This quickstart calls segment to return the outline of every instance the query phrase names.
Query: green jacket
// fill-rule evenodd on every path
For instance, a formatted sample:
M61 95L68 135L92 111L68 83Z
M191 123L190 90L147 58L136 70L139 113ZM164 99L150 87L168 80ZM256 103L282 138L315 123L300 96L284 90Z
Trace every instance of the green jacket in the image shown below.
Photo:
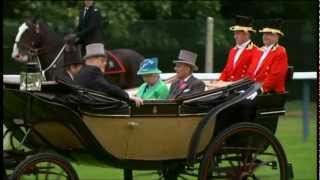
M169 90L165 83L161 80L159 80L152 86L147 86L147 83L144 83L139 87L137 96L145 100L148 99L167 99L167 98L169 94Z

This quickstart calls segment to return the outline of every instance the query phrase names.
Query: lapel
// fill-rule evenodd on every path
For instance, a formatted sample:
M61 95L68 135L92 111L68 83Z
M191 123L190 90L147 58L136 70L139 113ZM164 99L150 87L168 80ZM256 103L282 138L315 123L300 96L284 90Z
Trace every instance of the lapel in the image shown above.
M186 86L182 89L180 91L179 84L178 85L178 95L182 94L184 91L185 90L191 87L191 83L192 83L194 77L193 76L192 74L189 79L185 82L186 84Z
M233 62L234 62L234 58L236 53L236 47L232 48L234 49L234 51L232 62L232 74L233 73L238 65L242 63L242 59L247 56L248 51L250 51L254 46L253 42L251 40L243 50L240 55L236 63L234 64ZM233 63L234 65L233 67Z
M84 21L87 21L89 16L89 13L90 15L93 9L91 5L86 12L87 13L83 16L85 9L83 9L82 13L82 17Z
M146 89L147 85L147 83L143 83L141 86L140 90L138 92L138 96L141 97L142 97L142 96L144 93Z
M237 50L237 48L235 47L231 49L230 56L230 61L231 65L230 63L231 67L231 71L235 70L234 69L234 67L233 63L234 65L234 60Z
M263 69L265 68L263 67L267 64L269 64L269 63L273 58L276 51L278 45L276 43L271 49L267 55L257 71L256 75L257 74ZM262 53L260 57L261 57L263 53Z
M146 84L148 83L145 83L142 89L142 94L140 95L149 96L151 94L153 94L155 90L160 84L160 79L152 86L151 87Z
M243 58L246 57L247 51L247 49L244 49L240 55L239 58L236 63L232 69L232 73L231 74L235 73L234 72L237 68L237 67L241 65L242 61Z

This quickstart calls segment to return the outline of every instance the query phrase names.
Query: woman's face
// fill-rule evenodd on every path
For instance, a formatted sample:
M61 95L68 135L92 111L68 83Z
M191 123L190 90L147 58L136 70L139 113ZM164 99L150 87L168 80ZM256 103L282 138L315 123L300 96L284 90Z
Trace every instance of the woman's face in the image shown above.
M152 85L156 83L159 78L159 75L157 74L147 74L142 76L144 83L145 81L148 85Z

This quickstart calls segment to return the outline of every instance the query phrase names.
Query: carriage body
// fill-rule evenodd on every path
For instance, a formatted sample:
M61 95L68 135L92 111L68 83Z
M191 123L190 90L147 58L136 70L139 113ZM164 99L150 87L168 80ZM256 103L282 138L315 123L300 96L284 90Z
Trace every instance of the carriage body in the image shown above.
M168 100L146 101L142 107L136 107L128 103L113 99L94 91L79 89L59 83L44 83L41 92L20 91L17 84L4 84L4 110L5 114L4 123L8 129L15 129L14 136L20 141L24 141L24 145L33 150L49 149L77 161L82 161L80 154L88 155L102 166L109 165L120 168L133 169L161 169L198 163L218 134L228 127L218 128L217 114L244 99L258 89L259 85L249 80L243 80L228 87L210 91L206 91L187 98L175 100ZM252 123L260 124L267 128L274 134L276 130L279 115L283 115L286 94L275 94L271 95L257 95L256 102L255 116ZM69 96L71 91L76 91L76 95ZM32 129L27 134L25 129ZM239 118L238 122L246 121Z

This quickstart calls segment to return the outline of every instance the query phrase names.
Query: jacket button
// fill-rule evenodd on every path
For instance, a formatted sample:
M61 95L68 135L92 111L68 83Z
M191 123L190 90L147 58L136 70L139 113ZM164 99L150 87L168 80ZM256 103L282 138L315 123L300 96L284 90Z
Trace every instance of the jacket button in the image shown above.
M243 73L241 76L242 77L244 77Z
M245 73L245 70L243 70L242 73Z

